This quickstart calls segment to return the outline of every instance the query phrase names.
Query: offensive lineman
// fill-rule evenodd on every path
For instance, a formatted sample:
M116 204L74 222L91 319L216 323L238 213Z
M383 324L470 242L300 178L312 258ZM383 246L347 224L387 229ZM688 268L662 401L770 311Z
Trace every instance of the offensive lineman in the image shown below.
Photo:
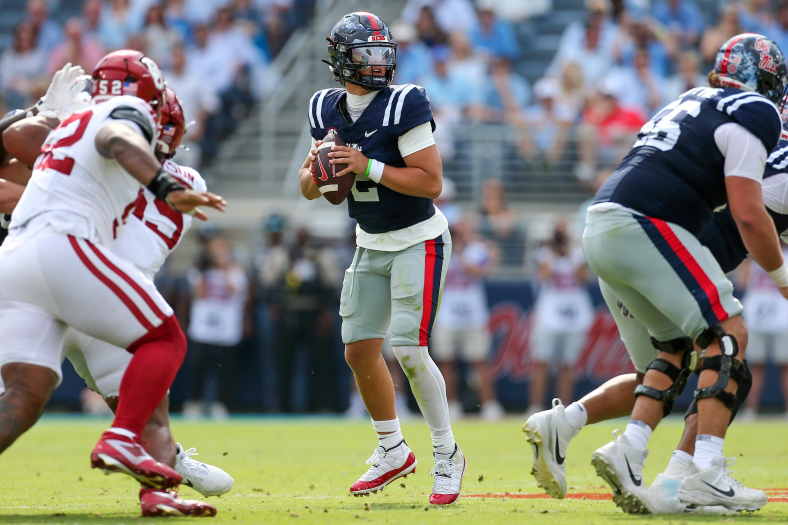
M691 89L657 115L642 129L634 146L615 173L601 188L589 210L583 242L586 259L601 281L647 329L659 353L646 372L643 383L635 389L636 402L626 431L593 454L592 461L598 473L612 488L614 502L628 513L652 512L642 474L648 440L662 417L667 414L695 364L694 342L706 352L694 397L698 408L698 428L692 463L678 493L684 503L699 505L722 505L735 510L755 510L767 503L763 492L746 488L730 476L722 451L727 426L737 401L736 392L746 373L743 362L747 335L740 304L732 295L733 287L710 252L697 239L713 218L713 209L727 203L745 245L752 256L780 286L781 293L788 298L788 267L783 259L773 222L764 208L761 185L766 157L780 139L781 115L775 104L782 101L788 81L784 55L772 41L760 35L742 34L727 41L719 51L714 69L709 76L710 88Z
M147 190L142 190L126 223L120 230L112 249L113 253L131 262L151 281L169 254L176 249L191 224L192 215L176 212L166 202L159 200ZM173 467L184 479L184 483L206 496L220 495L230 490L234 480L222 469L190 459L195 449L187 451L174 442L169 426L168 395L153 413L142 434L143 442L148 443L150 454L159 461ZM120 382L132 356L128 351L69 328L65 341L65 355L89 387L102 395L107 403L114 411L117 407ZM196 170L178 165L171 160L186 130L186 121L180 100L172 89L167 86L161 118L161 130L156 145L156 155L168 173L190 188L200 191L207 190L205 182ZM217 509L201 501L182 500L175 491L161 491L143 486L139 495L143 516L172 515L215 515ZM10 126L8 133L25 134L25 129L18 124ZM17 137L16 143L23 142Z
M557 456L565 458L568 442L574 438L583 426L630 414L634 403L633 393L650 363L659 352L652 346L648 332L640 322L633 318L607 287L602 286L603 294L638 373L622 375L609 381L577 402L565 408L558 399L553 409L533 416L525 425L524 431L547 436L542 461L534 459L532 472L550 495L561 498L566 496L565 462L559 465L551 460L558 448ZM665 471L658 475L648 490L648 499L653 511L660 513L683 513L688 511L688 506L679 500L679 488L691 465L697 428L697 403L692 403L686 414L684 434ZM782 105L783 129L780 142L768 158L763 177L763 201L777 229L785 239L788 234L788 161L788 107ZM714 214L714 220L704 231L700 238L701 243L709 249L725 274L732 271L746 259L748 253L730 210L726 208ZM748 395L752 381L749 371L745 369L745 375L736 393L737 403L731 416L731 421Z
M163 98L164 81L157 64L140 52L124 50L105 55L93 73L91 106L70 116L48 136L29 183L13 213L10 233L0 250L0 340L0 364L5 390L0 399L0 415L5 423L0 431L0 452L34 423L61 377L60 362L66 329L70 326L134 353L122 380L114 425L103 434L91 456L93 468L123 472L157 489L176 486L183 478L169 467L154 460L141 445L140 436L147 421L165 395L185 355L185 339L167 304L140 271L108 250L118 229L135 205L141 183L183 213L193 210L198 218L208 218L195 207L202 204L222 210L225 203L220 197L191 190L163 170L153 153Z
M347 164L348 168L336 175L356 177L348 205L350 216L358 221L356 255L344 278L340 309L345 354L380 441L368 463L371 467L349 490L356 496L379 491L388 484L415 471L417 461L403 438L395 408L393 382L381 354L382 341L390 324L392 349L406 374L432 435L435 462L431 504L452 504L458 500L467 462L453 438L443 377L427 350L452 247L446 219L431 201L441 193L442 173L440 156L432 135L434 123L428 98L422 88L414 85L390 86L396 64L396 45L386 25L376 16L362 11L345 15L331 30L328 47L330 71L346 89L326 89L313 94L308 108L313 147L299 172L302 196L311 200L321 196L309 169L328 130L335 130L349 147L332 146L332 163Z

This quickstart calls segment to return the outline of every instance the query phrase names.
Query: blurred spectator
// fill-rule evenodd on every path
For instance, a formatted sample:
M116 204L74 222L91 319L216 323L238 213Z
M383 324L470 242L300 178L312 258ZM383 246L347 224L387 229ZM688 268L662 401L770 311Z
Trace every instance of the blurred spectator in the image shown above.
M512 268L521 268L524 262L525 236L522 229L518 223L518 218L515 212L506 204L501 180L492 178L484 181L481 206L479 213L478 233L484 239L493 241L500 255L501 266Z
M188 335L193 344L189 353L189 373L190 385L189 400L184 403L184 415L193 416L202 414L205 409L204 388L207 378L215 375L216 397L207 407L207 412L214 418L225 418L232 403L235 387L235 365L237 346L242 340L244 310L247 294L247 278L242 268L233 262L230 247L226 239L217 234L207 240L199 264L190 270L189 275L193 298Z
M300 0L256 0L255 5L263 13L264 32L267 36L269 54L271 58L277 56L285 42L288 31L307 24L314 8L314 2Z
M428 6L424 6L421 10L415 24L419 38L425 45L431 48L437 46L446 44L448 40L447 35L440 27L437 23L434 11Z
M92 69L104 55L104 50L99 41L83 37L83 25L79 18L71 18L64 25L66 39L55 47L50 54L48 64L48 74L52 75L68 62L80 65L87 71L92 71Z
M526 1L520 0L479 0L476 6L488 4L498 18L515 23L520 23L531 17L549 12L552 8L552 0L530 0Z
M592 86L613 67L613 50L618 37L617 28L606 18L611 6L607 0L595 0L587 2L588 8L585 23L575 22L569 24L562 35L557 52L548 70L549 75L558 76L568 63L573 62L581 67L586 86Z
M475 94L471 113L475 118L487 122L508 122L516 118L530 102L531 94L530 86L523 77L512 71L511 63L507 58L499 57L494 60L490 67L490 79L482 84Z
M0 87L9 107L29 107L29 98L35 81L45 74L46 66L46 54L42 49L35 47L35 36L32 25L25 20L16 25L12 42L4 51L0 60Z
M645 15L641 17L630 17L628 25L628 31L621 46L620 57L621 64L627 67L636 68L636 56L639 50L643 49L647 52L650 70L658 78L663 78L667 76L670 70L671 57L663 44L656 36L649 19Z
M445 47L434 48L433 57L434 70L424 75L419 79L419 83L424 87L429 97L434 119L436 123L434 137L443 158L450 159L454 157L454 142L452 127L462 119L463 111L467 106L471 96L467 79L448 69L448 62L451 56L451 51Z
M397 22L391 28L392 35L397 44L397 66L395 72L395 83L400 85L414 83L424 74L432 70L432 57L430 51L424 43L419 40L415 27L405 22Z
M49 18L49 9L47 0L29 0L27 6L27 19L32 29L34 36L35 45L38 49L48 53L62 40L62 31L59 25Z
M332 404L334 375L331 367L336 306L335 301L338 296L337 288L342 281L340 268L334 250L321 248L311 237L307 228L299 228L296 233L296 238L289 252L288 271L285 278L283 294L283 319L277 331L276 353L279 409L284 412L291 412L295 409L293 386L299 350L306 350L309 388L309 410L328 410Z
M682 53L679 58L677 73L672 77L666 81L663 91L664 95L664 102L669 103L676 99L685 92L696 87L700 87L707 86L707 77L699 70L700 62L699 56L694 50L689 50Z
M433 20L436 20L443 32L447 33L462 32L467 34L477 22L476 14L471 0L408 0L402 14L403 19L414 24L423 16L424 7L429 7L429 11L433 13Z
M703 34L700 44L700 53L707 68L713 67L716 57L717 52L723 44L736 35L745 32L739 22L739 16L735 5L726 5L723 9L718 22L715 26L707 27Z
M774 17L774 13L771 0L745 0L742 2L738 3L736 11L738 12L739 19L744 31L762 34L766 32L766 27L773 23Z
M618 100L621 105L636 110L644 115L651 116L663 106L664 79L656 75L650 66L649 52L644 48L637 48L634 54L634 67L621 66L616 68L610 73L608 80L620 86Z
M142 30L145 40L145 44L146 54L152 58L158 64L163 67L164 61L169 58L172 47L179 41L179 36L177 32L167 26L165 21L163 8L158 5L153 5L146 11L144 26Z
M761 395L766 382L766 367L769 360L778 370L785 409L788 416L788 305L782 297L779 288L763 269L748 258L739 269L740 290L744 292L743 304L745 308L744 316L748 330L747 363L752 373L752 387L746 401L743 416L747 419L754 419L758 413ZM783 244L783 255L788 258L788 249Z
M681 47L693 47L697 45L704 26L702 14L693 0L656 0L653 6L653 16L660 23L675 37L679 40Z
M534 311L534 323L531 335L531 358L533 369L529 385L529 406L526 412L529 416L546 408L545 397L552 365L557 367L556 396L562 400L574 399L574 367L579 357L594 315L591 298L586 287L589 277L587 268L581 248L572 249L565 222L560 222L556 227L551 240L537 252L537 279L541 285Z
M777 44L780 49L788 49L788 4L784 0L778 7L774 21L764 28L764 35L772 39Z
M640 111L622 106L618 101L620 90L627 88L615 83L614 79L608 78L602 82L583 113L581 126L578 130L581 160L574 174L583 182L590 185L598 175L598 169L613 171L627 152L631 147L637 132L645 123L647 119Z
M166 25L177 33L181 42L190 43L192 39L191 23L204 22L208 17L201 14L199 8L195 9L195 3L202 3L192 1L187 4L187 0L167 0L162 3L164 11L164 17Z
M269 49L269 45L267 37L262 26L262 14L252 2L252 0L233 0L232 5L235 21L236 28L250 38L258 48L266 61L270 61L273 56Z
M228 57L217 46L209 46L209 30L205 24L195 24L193 28L194 45L188 48L186 57L187 73L191 76L202 79L209 79L212 86L218 93L230 88L234 79L233 61Z
M199 144L205 137L206 126L211 115L220 109L220 100L211 83L201 82L201 78L191 74L186 66L186 52L184 46L177 43L172 49L172 54L169 62L171 68L165 69L164 73L167 83L181 99L186 117L186 121L190 123L184 138L184 145L188 147L190 151L188 155L179 155L179 163L183 157L187 156L192 158L191 162L185 164L194 167L198 167L201 153ZM214 136L208 140L217 140Z
M457 359L462 359L473 371L478 386L482 417L489 420L501 419L504 410L496 398L494 380L491 376L487 360L491 347L491 337L488 327L489 311L483 280L495 265L496 253L486 244L475 239L472 231L466 220L458 220L451 228L453 251L449 264L439 312L436 318L429 349L445 380L451 419L461 417L464 411L459 394Z
M129 6L129 0L109 0L109 6L101 16L100 31L101 40L105 48L114 50L123 48L132 35L142 28L142 22L137 14L132 12Z
M519 44L513 28L508 22L497 18L494 12L494 6L497 0L482 0L478 5L478 13L479 23L473 27L470 33L470 39L476 49L492 56L501 56L515 61L520 54Z
M561 72L559 79L560 90L557 99L557 103L564 107L572 123L576 122L585 106L587 90L586 91L581 67L575 62L568 62Z
M81 22L82 24L82 36L85 41L93 41L101 44L100 25L103 6L103 0L86 0L83 5ZM88 72L88 68L92 68L96 64L83 64L84 69Z
M466 35L459 33L455 33L451 36L450 41L453 57L449 65L451 73L458 75L466 80L467 89L471 92L476 91L482 83L489 82L486 78L488 66L485 61L473 49Z
M463 211L461 207L454 202L456 195L456 186L452 179L444 176L443 179L442 190L440 196L434 200L434 204L438 207L446 218L450 228L462 218Z
M536 104L527 108L524 112L520 133L519 148L525 158L531 163L538 162L551 166L555 166L561 161L565 148L571 125L575 117L575 113L572 108L563 104L558 100L560 93L560 85L558 81L548 76L537 81L534 87L534 92Z

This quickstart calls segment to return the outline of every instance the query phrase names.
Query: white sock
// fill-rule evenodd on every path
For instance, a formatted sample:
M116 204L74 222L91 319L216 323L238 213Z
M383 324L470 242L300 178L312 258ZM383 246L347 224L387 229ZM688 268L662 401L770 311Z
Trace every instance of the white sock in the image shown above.
M399 445L404 439L400 427L399 419L397 418L393 420L377 421L372 421L374 427L378 436L380 446L387 450L389 450Z
M433 445L436 451L445 454L454 453L455 443L451 427L444 379L439 369L430 356L426 346L394 346L393 351L410 382L411 387L420 409L431 431Z
M577 402L575 402L565 409L565 416L568 422L575 430L579 430L586 425L588 414L583 405Z
M724 442L724 438L710 435L698 435L696 438L695 451L693 461L696 467L700 470L705 470L711 468L712 460L717 456L722 455Z
M692 462L692 455L680 450L675 450L664 473L672 478L681 478L685 477Z
M645 450L653 431L649 425L642 421L631 419L626 428L624 435L631 446L641 451Z

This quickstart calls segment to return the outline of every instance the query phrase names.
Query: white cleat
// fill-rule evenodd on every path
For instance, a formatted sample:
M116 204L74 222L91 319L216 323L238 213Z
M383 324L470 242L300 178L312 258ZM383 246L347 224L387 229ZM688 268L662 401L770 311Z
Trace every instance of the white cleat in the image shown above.
M366 463L371 467L351 487L349 492L355 496L362 496L377 492L399 478L405 478L416 471L417 459L404 440L400 444L388 450L379 445Z
M687 504L681 502L679 498L679 489L683 480L683 476L678 478L672 477L665 473L660 473L648 489L648 498L654 513L678 514L694 512L694 507L688 508Z
M450 455L434 453L435 465L430 474L434 479L434 483L432 493L430 497L430 504L437 505L450 505L456 503L460 496L461 492L462 479L467 469L467 463L461 450L455 443L455 451Z
M532 466L531 473L535 478L539 487L543 488L549 496L560 499L565 498L567 493L566 470L565 460L569 441L575 437L579 431L574 429L567 421L565 415L565 408L560 399L554 398L552 409L536 413L529 417L523 428L527 441L532 447Z
M630 445L624 435L618 429L613 432L615 439L592 454L592 464L595 468L598 475L608 483L613 491L613 500L615 504L628 514L648 514L653 512L649 502L647 487L643 478L642 470L648 455L648 451L640 451Z
M683 481L679 490L679 497L683 502L700 506L722 506L730 510L739 511L755 511L766 505L768 500L765 492L759 490L746 487L731 476L728 468L734 464L735 458L726 459L722 454L712 459L712 466L708 469L700 471L693 463L687 476Z
M184 449L178 442L176 444L177 455L174 469L184 478L182 484L192 488L204 496L217 496L226 493L232 488L234 481L232 477L223 470L217 467L200 462L189 457L197 455L196 448Z

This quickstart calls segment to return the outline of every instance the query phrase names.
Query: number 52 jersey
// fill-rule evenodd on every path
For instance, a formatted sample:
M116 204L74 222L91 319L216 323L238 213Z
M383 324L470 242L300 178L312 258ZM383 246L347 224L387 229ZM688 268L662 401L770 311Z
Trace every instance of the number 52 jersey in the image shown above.
M117 161L103 157L96 148L95 142L98 132L110 122L122 122L141 135L154 148L157 124L153 110L146 102L136 97L120 96L92 106L83 111L72 115L49 134L36 161L31 179L12 215L8 242L22 235L31 234L40 227L50 225L59 233L72 235L111 248L117 230L134 207L142 185L119 165Z
M779 141L782 123L779 111L771 101L759 94L735 89L696 88L687 92L656 115L640 130L634 145L619 167L600 189L593 203L613 203L649 216L680 225L698 237L712 219L714 209L727 203L725 180L725 157L716 144L715 133L719 127L731 123L740 125L762 142L766 152L772 151Z

